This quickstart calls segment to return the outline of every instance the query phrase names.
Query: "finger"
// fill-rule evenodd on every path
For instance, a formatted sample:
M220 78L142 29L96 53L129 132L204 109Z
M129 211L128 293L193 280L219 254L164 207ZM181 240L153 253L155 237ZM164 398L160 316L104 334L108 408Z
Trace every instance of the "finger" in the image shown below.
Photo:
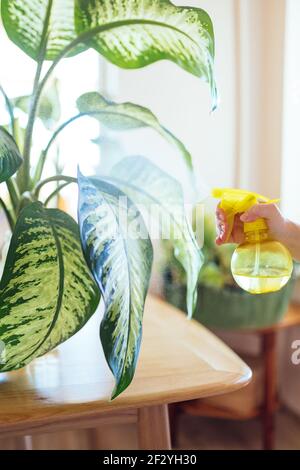
M215 243L219 246L223 245L224 243L224 242L220 236L218 236L215 241Z
M218 206L216 210L216 216L217 220L219 220L225 222L226 220L226 214L224 210L219 206Z
M277 210L275 204L256 204L243 214L240 218L241 222L252 222L258 219L259 218L266 218L266 219L270 218L275 209L276 210Z
M231 241L231 242L239 244L243 242L245 240L244 229L244 225L242 221L240 220L239 216L236 216L232 232Z
M226 215L224 211L218 206L216 209L216 222L217 236L215 241L217 245L220 245L224 243L224 229L225 231L224 224Z
M217 233L216 243L219 245L224 244L227 240L226 241L228 234L228 224L224 223L225 222L221 222L217 224L218 235Z

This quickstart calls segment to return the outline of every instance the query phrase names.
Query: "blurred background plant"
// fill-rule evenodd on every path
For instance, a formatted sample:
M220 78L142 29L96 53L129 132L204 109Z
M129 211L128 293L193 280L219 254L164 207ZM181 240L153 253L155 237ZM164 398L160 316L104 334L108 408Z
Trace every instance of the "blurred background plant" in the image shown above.
M202 250L204 258L204 263L200 272L198 280L199 284L217 289L228 288L239 288L235 282L231 273L230 267L231 257L236 246L233 244L228 244L220 246L216 245L215 241L216 235L215 221L214 214L211 212L204 215L204 241ZM165 271L167 270L172 281L185 285L186 281L185 273L180 264L174 256L171 244L167 240L163 244L164 257L162 263L162 270ZM193 225L194 229L199 226L203 225L196 223L196 217L202 217L196 205L193 211Z

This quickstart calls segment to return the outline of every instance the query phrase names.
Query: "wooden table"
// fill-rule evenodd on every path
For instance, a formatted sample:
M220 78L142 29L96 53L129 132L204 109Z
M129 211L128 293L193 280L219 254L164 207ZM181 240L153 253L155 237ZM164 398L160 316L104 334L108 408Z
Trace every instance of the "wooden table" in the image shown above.
M263 449L268 450L274 449L275 441L275 422L274 417L280 403L280 399L278 395L277 358L277 341L279 332L292 327L300 325L300 304L291 304L281 321L268 327L252 329L238 330L241 334L254 334L259 337L260 343L260 357L263 364L263 402L261 407L252 409L242 415L237 411L224 409L222 405L222 398L220 396L219 405L213 405L201 400L191 401L180 404L177 408L173 410L174 424L174 440L176 440L176 421L180 412L184 412L192 415L218 418L244 420L259 417L262 419L262 444ZM243 394L243 389L239 395Z
M167 404L230 392L247 384L251 378L251 370L224 343L206 329L194 321L188 321L179 311L158 299L149 297L146 303L143 340L140 359L134 381L125 393L112 402L108 399L113 387L113 378L105 362L99 340L100 313L95 314L83 330L56 350L36 360L22 370L0 374L0 438L19 438L25 435L32 435L70 429L90 429L110 423L136 422L138 427L139 447L145 449L170 449L170 436Z

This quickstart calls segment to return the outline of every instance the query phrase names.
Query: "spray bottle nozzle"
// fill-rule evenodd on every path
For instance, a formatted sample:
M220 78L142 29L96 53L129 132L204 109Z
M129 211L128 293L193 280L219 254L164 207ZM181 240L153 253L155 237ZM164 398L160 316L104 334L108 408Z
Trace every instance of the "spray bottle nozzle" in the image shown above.
M260 203L267 203L269 204L277 202L279 200L273 200L266 198L266 197L256 193L238 189L224 188L226 189L216 188L212 190L212 196L215 198L220 199L220 208L223 209L227 217L228 224L229 226L228 235L228 239L233 228L234 218L236 214L246 212L253 206ZM244 225L244 231L246 232L258 230L267 230L267 225L265 219L258 219L254 222L246 223Z

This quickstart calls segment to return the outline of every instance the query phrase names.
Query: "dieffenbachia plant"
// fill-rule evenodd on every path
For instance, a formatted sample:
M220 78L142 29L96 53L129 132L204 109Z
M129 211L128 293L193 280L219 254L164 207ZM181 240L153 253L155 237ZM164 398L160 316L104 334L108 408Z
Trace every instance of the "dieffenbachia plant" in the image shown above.
M139 210L140 203L148 210L153 203L157 206L160 219L170 218L176 228L170 235L177 258L186 272L188 282L187 299L188 313L192 316L196 298L196 286L202 258L184 211L183 196L179 183L143 157L128 157L117 164L109 175L87 177L78 172L78 178L55 174L44 179L42 172L52 144L69 124L83 116L91 116L105 126L121 131L149 127L166 139L183 159L188 171L192 173L192 158L185 146L167 129L162 125L150 110L133 103L114 103L95 92L85 93L77 101L78 113L57 128L39 156L37 165L32 164L32 139L45 89L59 61L91 48L119 67L130 69L140 68L166 58L210 85L214 108L216 104L216 90L213 72L214 40L212 23L207 13L198 8L174 6L169 0L126 0L119 2L112 0L1 0L2 23L9 38L37 63L30 104L25 100L28 118L23 145L18 145L14 108L25 104L10 99L0 87L10 118L10 129L0 128L0 182L7 185L8 198L0 201L11 228L12 236L0 287L0 339L5 343L6 362L0 365L0 371L10 371L24 366L37 357L47 352L76 333L94 313L102 296L105 308L100 330L100 336L105 356L116 382L112 397L117 397L132 381L138 357L141 339L143 310L148 288L152 264L152 245L145 221ZM78 185L78 223L63 211L47 207L50 200L63 187L72 182ZM58 186L44 201L41 197L41 188L54 181ZM135 238L128 231L126 225L137 222L143 235Z

